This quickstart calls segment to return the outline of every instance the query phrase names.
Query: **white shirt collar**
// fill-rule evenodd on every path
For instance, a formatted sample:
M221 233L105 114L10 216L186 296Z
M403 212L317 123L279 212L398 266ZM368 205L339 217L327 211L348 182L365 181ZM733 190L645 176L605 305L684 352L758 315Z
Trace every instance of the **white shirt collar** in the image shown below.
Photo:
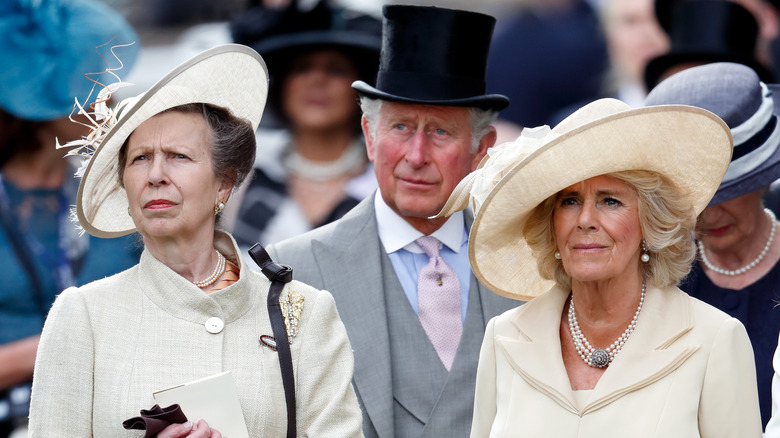
M395 252L402 248L414 253L424 253L415 240L425 235L414 228L386 204L378 190L377 189L374 201L379 237L387 254ZM447 221L437 230L430 235L435 237L454 252L458 253L464 240L466 231L462 211L458 211L449 217Z

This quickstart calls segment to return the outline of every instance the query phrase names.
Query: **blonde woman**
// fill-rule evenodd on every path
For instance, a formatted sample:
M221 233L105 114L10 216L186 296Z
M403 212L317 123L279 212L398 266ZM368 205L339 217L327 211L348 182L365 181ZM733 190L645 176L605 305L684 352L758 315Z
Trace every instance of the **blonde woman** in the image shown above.
M530 301L491 320L486 330L478 371L472 437L527 436L675 437L761 437L761 427L751 346L741 322L683 293L674 285L687 274L696 250L690 238L697 214L707 205L728 166L732 140L726 124L709 112L688 106L651 107L633 110L619 100L603 99L582 108L554 128L528 129L516 142L494 150L481 168L467 177L445 207L444 214L465 207L470 196L476 211L469 254L475 275L497 294Z

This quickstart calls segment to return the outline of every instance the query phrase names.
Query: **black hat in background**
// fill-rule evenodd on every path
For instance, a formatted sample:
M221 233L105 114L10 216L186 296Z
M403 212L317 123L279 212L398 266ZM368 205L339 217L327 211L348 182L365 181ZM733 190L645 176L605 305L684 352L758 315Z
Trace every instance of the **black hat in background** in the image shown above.
M285 125L286 119L281 110L281 82L288 69L297 56L312 51L334 49L348 56L357 67L361 79L369 83L374 83L379 62L382 26L379 19L359 12L329 5L326 0L319 0L310 10L302 10L297 0L291 0L284 8L270 8L258 2L247 10L237 15L229 25L234 42L252 47L256 51L264 58L269 71L270 86L269 95L269 105L274 119Z
M286 7L279 9L268 8L260 4L238 15L231 23L230 27L234 42L252 47L263 57L269 68L272 80L275 73L279 74L288 62L297 55L304 52L329 48L334 48L347 54L356 63L364 80L372 82L378 65L381 42L381 22L377 19L365 14L329 5L326 0L320 0L311 10L301 10L297 0L292 0Z
M648 90L652 89L667 70L676 65L688 63L706 64L716 62L733 62L748 66L757 72L763 82L773 82L772 73L755 58L756 44L759 33L758 23L751 13L742 6L727 0L655 0L656 16L662 28L669 34L671 45L669 52L650 60L645 69L645 83Z
M400 102L448 106L474 107L499 111L509 105L509 98L498 94L485 94L486 86L485 80L488 53L495 21L495 17L473 12L432 7L397 5L383 7L382 46L376 88L363 81L356 81L352 87L361 93L373 98Z

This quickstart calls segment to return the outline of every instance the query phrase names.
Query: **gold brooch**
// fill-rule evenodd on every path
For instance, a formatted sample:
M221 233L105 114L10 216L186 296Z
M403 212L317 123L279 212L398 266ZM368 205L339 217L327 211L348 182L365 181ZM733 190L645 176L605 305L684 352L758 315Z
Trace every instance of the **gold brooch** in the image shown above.
M292 289L288 289L286 297L280 297L280 302L290 345L292 343L294 338L297 334L299 321L304 305L304 297L298 292Z

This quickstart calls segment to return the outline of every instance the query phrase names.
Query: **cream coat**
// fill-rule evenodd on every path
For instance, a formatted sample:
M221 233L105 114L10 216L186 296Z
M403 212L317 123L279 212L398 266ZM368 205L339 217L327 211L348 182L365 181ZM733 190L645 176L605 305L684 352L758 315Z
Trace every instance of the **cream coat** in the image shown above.
M114 276L63 292L52 307L43 331L36 363L31 408L30 437L142 437L144 432L123 430L122 422L155 404L151 392L228 370L232 370L246 423L252 437L284 437L286 433L286 407L277 353L259 343L261 334L272 335L266 304L270 281L241 262L234 243L229 236L220 233L215 245L231 262L241 263L240 281L209 296L144 251L137 266ZM320 437L361 437L361 415L351 383L353 359L347 336L330 295L295 281L286 286L282 297L292 288L306 297L298 332L291 345L295 374L299 436ZM210 334L203 324L211 317L220 317L226 325L220 333Z
M752 348L744 328L739 321L708 305L692 298L675 288L661 289L649 288L636 328L620 353L602 376L583 408L578 408L563 364L559 332L560 320L568 292L556 287L515 310L508 311L489 322L483 343L478 370L472 437L656 437L661 438L762 437Z

